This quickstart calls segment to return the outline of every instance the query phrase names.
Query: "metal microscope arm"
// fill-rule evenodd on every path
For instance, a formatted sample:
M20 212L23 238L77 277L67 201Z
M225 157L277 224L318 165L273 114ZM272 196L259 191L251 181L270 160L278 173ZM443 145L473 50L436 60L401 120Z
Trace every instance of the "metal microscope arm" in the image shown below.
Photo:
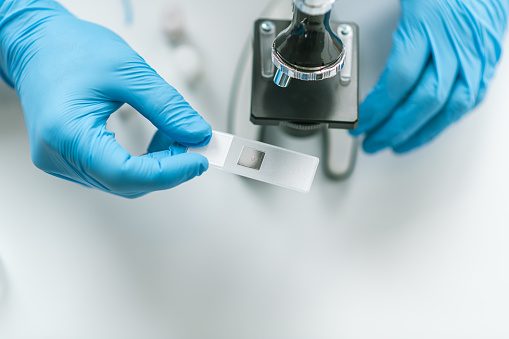
M295 0L294 3L296 8L307 14L312 15L322 15L330 12L336 0Z

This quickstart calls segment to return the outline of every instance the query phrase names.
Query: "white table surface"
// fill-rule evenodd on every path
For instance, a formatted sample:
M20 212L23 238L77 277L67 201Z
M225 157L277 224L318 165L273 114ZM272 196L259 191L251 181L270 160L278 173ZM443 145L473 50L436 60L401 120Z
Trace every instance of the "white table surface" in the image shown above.
M509 338L509 132L509 60L504 59L484 104L430 145L403 157L387 151L372 157L361 153L355 175L345 183L329 182L320 171L311 192L307 195L253 182L214 170L183 186L135 200L127 200L78 186L40 172L31 163L27 135L19 105L13 93L2 84L0 94L0 339L217 338L225 339L394 338ZM79 17L102 24L118 32L219 130L226 129L226 113L234 66L255 20L265 5L265 1L226 0L206 1L180 1L187 16L189 35L204 54L207 70L205 81L195 90L186 87L172 63L172 48L165 43L157 20L164 0L134 0L134 25L125 27L120 0L61 1ZM366 23L365 32L380 34L381 54L385 55L398 10L377 6L375 0L353 1L344 13ZM363 88L369 87L377 77L384 60L375 60L364 42ZM151 136L151 127L130 128L138 135L118 136L133 152L143 150ZM355 17L353 7L363 9L364 18ZM135 127L140 120L133 118L124 123Z

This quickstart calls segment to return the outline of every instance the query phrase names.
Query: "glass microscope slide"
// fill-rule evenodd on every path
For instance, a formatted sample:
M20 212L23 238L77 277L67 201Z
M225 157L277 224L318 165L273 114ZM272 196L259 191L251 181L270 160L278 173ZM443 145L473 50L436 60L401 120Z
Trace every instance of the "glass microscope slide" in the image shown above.
M292 151L264 143L242 138L226 133L214 131L209 145L198 148L188 148L187 153L195 153L203 155L208 159L211 166L245 177L306 193L310 191L320 160L316 157Z

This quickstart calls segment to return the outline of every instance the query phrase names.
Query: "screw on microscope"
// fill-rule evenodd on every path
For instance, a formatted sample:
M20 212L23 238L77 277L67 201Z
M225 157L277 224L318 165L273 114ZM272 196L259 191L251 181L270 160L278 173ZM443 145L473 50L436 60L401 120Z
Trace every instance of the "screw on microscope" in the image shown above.
M342 25L340 28L340 30L341 34L347 36L345 35L349 35L352 31L352 27L348 25Z
M261 29L266 33L271 33L275 30L275 26L273 22L269 21L266 21L261 24Z

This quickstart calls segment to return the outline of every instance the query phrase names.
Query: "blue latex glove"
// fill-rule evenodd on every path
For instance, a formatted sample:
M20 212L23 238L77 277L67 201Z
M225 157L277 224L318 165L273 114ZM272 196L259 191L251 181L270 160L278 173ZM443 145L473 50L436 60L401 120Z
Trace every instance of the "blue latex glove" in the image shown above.
M366 134L363 147L366 152L373 153L389 147L399 153L407 152L428 142L482 101L501 55L501 46L509 13L509 0L401 0L402 14L399 26L393 37L394 43L392 52L379 82L361 106L359 127L351 133L355 135Z
M190 106L174 88L169 85L135 52L117 35L103 27L77 19L56 2L49 0L0 0L0 69L6 81L14 87L21 101L29 136L32 159L37 167L55 176L126 197L137 197L153 191L171 188L203 173L208 167L207 159L197 154L178 154L169 150L170 138L185 146L205 146L211 138L211 127ZM153 123L159 129L149 149L154 152L139 157L132 156L117 143L112 132L106 131L106 120L124 103L128 103Z

